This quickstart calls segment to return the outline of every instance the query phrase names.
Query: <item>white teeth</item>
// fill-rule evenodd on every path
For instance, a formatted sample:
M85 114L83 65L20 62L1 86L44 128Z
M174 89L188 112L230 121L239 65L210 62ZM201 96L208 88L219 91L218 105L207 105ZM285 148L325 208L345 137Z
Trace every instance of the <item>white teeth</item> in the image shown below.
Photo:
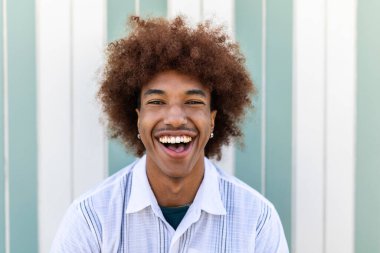
M171 144L178 143L187 143L191 141L192 139L192 137L188 136L163 136L159 138L159 141L162 143L173 143Z

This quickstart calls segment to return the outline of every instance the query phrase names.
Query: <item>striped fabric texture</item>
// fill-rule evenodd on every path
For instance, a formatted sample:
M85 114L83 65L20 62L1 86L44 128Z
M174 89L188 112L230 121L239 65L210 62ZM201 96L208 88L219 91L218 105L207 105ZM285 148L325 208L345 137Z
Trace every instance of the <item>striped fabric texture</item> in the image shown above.
M280 219L273 205L256 191L237 179L224 173L205 158L205 171L204 178L194 200L179 227L175 230L166 222L150 187L146 174L145 165L145 156L110 177L74 202L69 209L55 238L51 252L55 253L72 252L124 252L147 252L151 253L158 252L180 253L185 252L204 252L285 253L289 252Z

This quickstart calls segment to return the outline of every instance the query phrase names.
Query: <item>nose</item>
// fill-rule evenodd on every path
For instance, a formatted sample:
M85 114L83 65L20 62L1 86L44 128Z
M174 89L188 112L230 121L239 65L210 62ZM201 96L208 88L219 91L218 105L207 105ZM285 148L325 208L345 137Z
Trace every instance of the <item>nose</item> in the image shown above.
M169 125L173 127L179 127L187 124L187 118L186 114L184 110L181 106L177 105L173 105L169 107L165 116L164 123L164 124Z

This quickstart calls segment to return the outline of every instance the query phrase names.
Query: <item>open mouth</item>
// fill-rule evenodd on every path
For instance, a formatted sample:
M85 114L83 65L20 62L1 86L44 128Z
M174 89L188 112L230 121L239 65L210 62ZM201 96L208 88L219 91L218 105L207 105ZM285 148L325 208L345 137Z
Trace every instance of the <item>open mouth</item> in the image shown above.
M159 138L159 142L167 149L170 151L177 153L182 153L188 150L192 142L192 137L183 135L184 136L162 136Z

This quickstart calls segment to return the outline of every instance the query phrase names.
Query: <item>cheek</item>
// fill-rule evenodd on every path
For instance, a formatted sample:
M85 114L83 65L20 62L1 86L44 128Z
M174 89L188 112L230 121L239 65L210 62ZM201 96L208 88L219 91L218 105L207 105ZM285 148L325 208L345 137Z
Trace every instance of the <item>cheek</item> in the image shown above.
M211 116L210 112L202 110L200 110L191 113L191 118L199 124L199 127L202 126L202 128L208 128L210 127L212 123L211 120Z
M191 108L186 108L185 111L188 116L191 117L202 119L202 118L205 119L207 118L208 119L210 118L210 114L211 112L205 108L193 108L189 107Z
M141 114L140 115L138 123L138 127L141 134L149 134L157 123L158 122L159 122L160 117L160 113L149 111L143 111L139 113Z

